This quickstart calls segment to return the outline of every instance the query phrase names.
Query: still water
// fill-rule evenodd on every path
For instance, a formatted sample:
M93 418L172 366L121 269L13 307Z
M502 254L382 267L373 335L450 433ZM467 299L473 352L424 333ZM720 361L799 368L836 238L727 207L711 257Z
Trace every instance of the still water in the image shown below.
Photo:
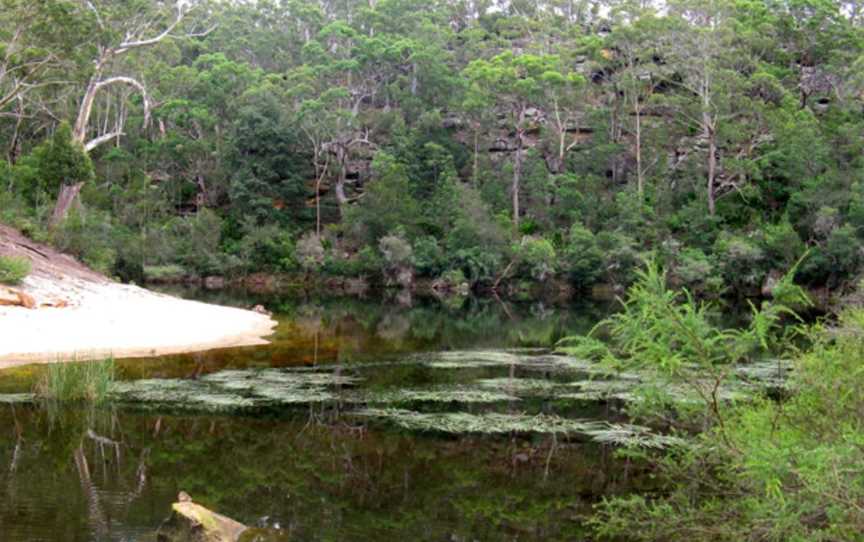
M618 458L609 447L552 432L419 429L384 418L357 415L370 405L413 416L433 416L448 423L480 423L490 417L554 416L558 419L621 419L614 407L535 391L570 386L572 377L560 374L542 354L564 335L585 332L611 309L601 305L504 304L493 300L469 300L457 305L429 301L405 307L391 301L281 299L219 293L218 302L248 306L262 301L280 321L271 345L118 362L119 376L133 387L142 379L169 379L195 388L240 377L245 409L225 401L140 404L116 402L97 409L0 404L0 542L36 541L152 540L181 489L201 504L244 523L277 529L287 539L317 541L422 540L439 541L510 540L517 541L584 540L592 505L605 495L643 489L651 477ZM26 368L0 373L0 393L28 392L39 369ZM280 400L251 404L261 382L271 383L278 376ZM317 374L315 387L297 383L298 375ZM308 403L284 392L302 390Z

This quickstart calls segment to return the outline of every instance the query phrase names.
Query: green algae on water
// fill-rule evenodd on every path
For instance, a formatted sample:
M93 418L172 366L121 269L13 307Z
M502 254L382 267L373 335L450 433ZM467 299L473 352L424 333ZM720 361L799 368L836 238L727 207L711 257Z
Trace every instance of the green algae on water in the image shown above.
M357 416L383 419L405 429L415 431L427 431L457 434L476 433L481 434L531 433L582 436L599 443L659 449L683 444L684 441L673 436L657 434L645 427L626 424L615 424L604 421L567 418L555 415L540 414L536 415L494 413L473 414L462 412L434 413L424 413L402 409L379 409L372 408L355 412Z

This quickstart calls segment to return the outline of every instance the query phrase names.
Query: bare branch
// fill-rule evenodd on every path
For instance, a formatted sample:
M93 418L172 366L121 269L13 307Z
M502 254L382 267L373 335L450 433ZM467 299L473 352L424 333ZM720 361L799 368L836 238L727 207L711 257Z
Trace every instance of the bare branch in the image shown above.
M96 84L94 92L97 92L107 86L115 84L126 84L134 87L142 94L144 109L144 124L147 125L150 119L151 106L146 87L134 78L126 76L115 76L102 80Z
M84 145L85 151L89 152L105 143L106 143L118 137L125 135L125 133L121 131L117 131L102 135L91 140Z

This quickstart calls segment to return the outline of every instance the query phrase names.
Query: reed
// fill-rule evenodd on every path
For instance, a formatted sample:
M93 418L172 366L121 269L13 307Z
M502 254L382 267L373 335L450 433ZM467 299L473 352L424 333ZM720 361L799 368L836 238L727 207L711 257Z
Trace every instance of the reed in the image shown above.
M107 358L102 360L79 362L61 362L50 364L34 390L37 396L46 399L65 402L70 401L82 401L96 403L104 401L115 378L115 362L113 358Z

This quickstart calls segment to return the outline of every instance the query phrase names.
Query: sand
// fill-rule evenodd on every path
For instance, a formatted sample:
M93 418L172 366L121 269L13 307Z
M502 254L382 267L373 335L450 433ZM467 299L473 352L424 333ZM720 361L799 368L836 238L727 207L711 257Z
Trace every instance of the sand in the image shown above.
M27 278L22 289L40 300L62 299L71 305L63 308L43 307L36 309L17 307L0 307L0 368L30 363L91 359L156 356L230 347L266 344L265 337L271 334L276 323L268 316L251 311L185 300L152 292L136 286L107 281L94 281L72 277L61 279L35 276Z
M276 324L269 316L250 311L185 300L116 282L51 247L29 239L13 228L0 224L0 256L27 258L32 265L31 272L15 290L25 293L39 306L33 309L0 306L0 368L29 363L95 359L111 356L116 358L155 356L230 347L266 344L265 337L270 335Z

